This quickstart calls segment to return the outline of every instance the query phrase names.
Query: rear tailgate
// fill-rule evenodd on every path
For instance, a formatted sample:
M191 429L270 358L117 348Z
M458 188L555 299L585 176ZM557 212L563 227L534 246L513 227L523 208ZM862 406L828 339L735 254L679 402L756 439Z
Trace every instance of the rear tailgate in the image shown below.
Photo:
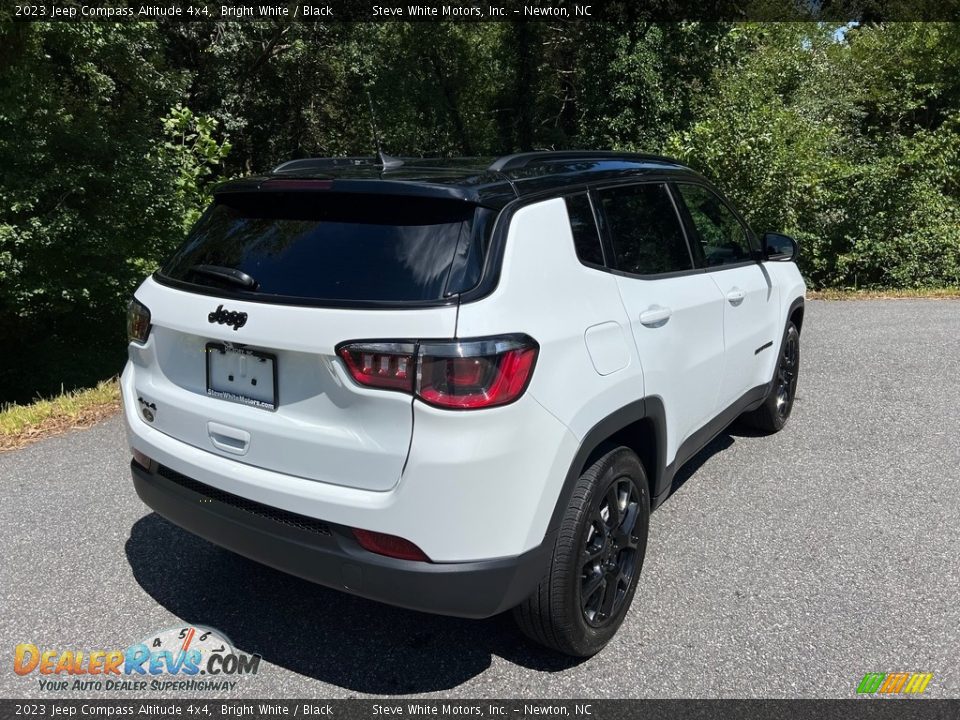
M152 427L193 446L249 464L300 477L371 490L386 490L397 484L406 458L412 431L412 398L406 394L362 388L352 381L333 351L338 342L358 337L390 337L400 329L412 337L448 337L454 334L456 315L455 306L404 311L351 310L278 306L212 298L165 287L150 279L137 291L137 298L152 310L152 329L146 346L131 345L135 390L144 403L154 406ZM241 343L247 348L275 356L277 383L276 410L207 395L207 343ZM230 326L208 323L208 315L220 305L248 316L245 325L236 332Z
M412 437L412 398L409 394L362 387L353 381L335 352L336 345L349 340L447 338L455 335L457 305L446 289L455 257L462 259L472 233L472 205L417 206L417 202L329 198L318 202L311 193L295 197L262 193L253 198L232 197L223 205L214 205L165 269L139 287L135 298L150 310L151 329L145 344L130 343L135 390L142 420L161 432L196 447L258 467L313 480L369 490L388 490L399 481ZM230 274L252 279L256 285L231 279Z

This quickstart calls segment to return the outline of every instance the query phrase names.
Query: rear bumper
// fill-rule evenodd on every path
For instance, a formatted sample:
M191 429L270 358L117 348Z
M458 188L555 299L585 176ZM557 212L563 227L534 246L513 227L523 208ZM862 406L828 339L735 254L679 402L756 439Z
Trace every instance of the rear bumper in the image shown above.
M377 470L361 463L333 462L321 441L311 449L310 456L339 482L323 482L276 471L269 462L260 465L215 446L210 438L193 444L163 432L142 417L138 397L153 398L150 374L141 375L141 366L131 360L122 375L121 386L129 445L153 460L206 485L272 507L350 527L382 532L405 538L420 547L435 563L453 564L520 556L543 544L562 483L579 444L572 433L528 394L510 405L476 412L454 412L411 401L416 429L403 472L390 490L374 491L355 485L356 478ZM226 425L251 432L251 443L263 443L270 450L270 438L259 436L246 418L268 414L262 410L218 401L236 408L237 417ZM195 393L181 388L184 403L189 403ZM165 413L171 406L157 404L157 413ZM272 448L274 454L286 451L282 448Z
M193 534L256 561L325 586L386 603L420 611L471 618L489 617L517 605L533 592L549 561L554 537L549 534L541 545L517 557L454 563L430 563L399 560L370 553L359 546L348 528L257 503L208 486L161 466L149 471L132 461L131 466L134 485L140 499L160 515Z

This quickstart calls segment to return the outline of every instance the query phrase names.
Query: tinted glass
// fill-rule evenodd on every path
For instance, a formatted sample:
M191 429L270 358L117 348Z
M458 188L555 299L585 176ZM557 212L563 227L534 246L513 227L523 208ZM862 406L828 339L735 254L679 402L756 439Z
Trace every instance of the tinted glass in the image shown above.
M659 184L644 184L600 191L599 196L612 238L618 269L626 272L648 275L675 272L692 269L693 265L677 215L665 185Z
M703 186L684 184L679 184L678 188L689 211L698 234L706 266L716 266L744 262L752 259L748 236L745 228L718 196Z
M477 276L475 269L463 266L480 264L479 254L468 248L477 208L458 202L391 197L317 193L240 193L220 196L217 203L203 216L161 274L169 278L231 290L230 284L196 271L197 265L212 265L240 270L258 282L257 294L335 301L424 301L441 299L453 264L459 277Z
M599 233L588 197L585 193L565 197L575 247L577 255L581 262L602 266L604 262Z

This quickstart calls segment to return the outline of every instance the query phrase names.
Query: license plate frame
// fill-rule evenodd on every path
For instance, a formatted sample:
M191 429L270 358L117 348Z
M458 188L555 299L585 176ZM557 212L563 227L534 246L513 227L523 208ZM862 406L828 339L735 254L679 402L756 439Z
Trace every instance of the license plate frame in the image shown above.
M222 342L208 342L205 347L206 393L209 397L267 410L274 411L278 408L278 387L277 358L275 354L251 349L245 346ZM246 388L245 381L250 385L250 391Z

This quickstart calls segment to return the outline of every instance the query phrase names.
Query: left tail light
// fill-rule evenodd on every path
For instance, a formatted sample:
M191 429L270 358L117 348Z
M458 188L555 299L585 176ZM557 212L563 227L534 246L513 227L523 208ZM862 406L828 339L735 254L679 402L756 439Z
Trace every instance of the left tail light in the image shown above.
M531 380L539 348L535 341L524 335L507 335L458 341L390 342L352 342L338 346L337 351L355 381L364 386L409 392L430 405L451 409L480 409L508 404L522 395Z
M352 377L359 383L366 386L407 391L412 391L416 368L416 343L382 343L372 342L370 343L352 343L339 346L337 351L349 370Z
M149 335L151 327L151 315L149 309L134 298L128 303L127 316L127 328L128 342L135 342L141 344L145 343Z

